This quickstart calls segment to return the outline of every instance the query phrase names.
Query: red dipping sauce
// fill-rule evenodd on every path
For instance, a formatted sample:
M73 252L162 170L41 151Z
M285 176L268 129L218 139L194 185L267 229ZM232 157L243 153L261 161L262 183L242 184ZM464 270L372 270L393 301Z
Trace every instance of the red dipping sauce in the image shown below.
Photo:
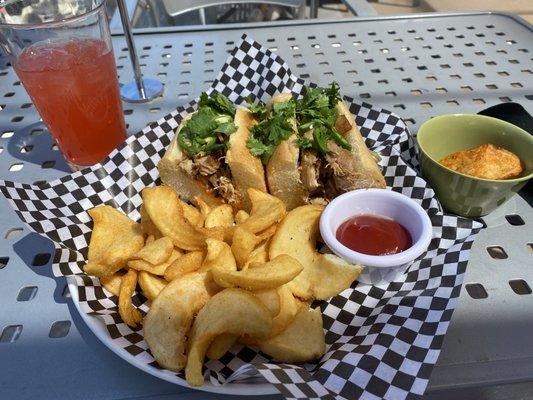
M354 251L365 254L379 256L399 253L411 247L412 243L412 238L406 228L392 219L380 216L367 214L363 214L352 217L341 224L337 230L336 237L342 244Z

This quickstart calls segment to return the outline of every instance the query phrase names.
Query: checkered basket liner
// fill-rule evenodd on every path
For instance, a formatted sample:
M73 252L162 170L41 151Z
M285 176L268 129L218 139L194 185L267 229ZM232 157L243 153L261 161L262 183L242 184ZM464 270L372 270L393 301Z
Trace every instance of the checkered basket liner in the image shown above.
M355 285L328 301L318 303L322 310L328 351L319 361L299 366L275 363L256 349L236 345L219 360L206 362L206 373L211 384L218 385L242 382L253 384L265 380L273 384L286 398L389 399L419 398L425 391L432 368L437 360L447 328L458 299L471 246L481 225L470 220L444 214L433 191L414 169L417 165L414 143L403 121L391 112L345 98L369 147L381 155L381 164L389 188L413 198L426 210L433 224L433 238L427 252L414 262L398 280L383 286ZM19 216L31 229L52 240L57 250L52 270L56 276L66 276L78 285L80 309L103 320L115 347L126 351L142 362L159 369L142 337L142 328L133 329L124 324L119 317L116 298L102 288L97 278L84 275L82 269L86 259L92 224L86 210L105 203L118 209L138 221L142 188L160 184L156 167L182 118L197 107L194 101L181 107L129 138L102 163L39 186L0 180L0 189ZM232 52L209 91L219 91L239 105L248 96L265 101L278 92L292 92L300 96L305 82L296 77L282 59L244 34L241 42ZM135 294L134 303L145 313L150 305L141 294Z

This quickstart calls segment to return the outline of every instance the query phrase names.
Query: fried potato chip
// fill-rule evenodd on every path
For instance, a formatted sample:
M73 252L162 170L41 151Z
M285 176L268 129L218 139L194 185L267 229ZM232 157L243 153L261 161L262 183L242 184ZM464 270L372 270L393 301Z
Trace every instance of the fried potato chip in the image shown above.
M184 216L182 207L178 196L172 188L166 186L146 187L142 193L145 207L150 218L162 234L170 238L175 246L181 249L188 250L200 250L205 248L205 239L209 237L217 238L222 240L224 236L223 230L215 228L209 229L197 227L187 222Z
M186 354L187 338L194 316L206 303L209 299L218 289L207 272L201 273L195 272L169 283L152 302L149 311L145 317L143 327L144 337L155 359L161 367L174 371L179 371L185 367L187 358Z
M144 260L132 260L127 263L127 267L138 271L145 271L158 276L164 276L167 269L172 263L182 255L182 253L179 249L173 248L172 252L168 260L160 264L155 265L148 262Z
M224 242L213 239L207 239L208 253L208 257L214 260L211 265L211 270L213 278L218 285L224 287L239 287L248 290L258 290L275 288L289 282L303 270L302 265L296 260L289 256L281 255L273 259L266 263L238 271L236 267L236 262L229 246Z
M238 339L238 335L230 333L226 333L220 335L216 337L210 345L205 355L211 360L217 360L221 358L225 354L226 354L233 345Z
M292 209L278 226L276 232L272 238L269 249L269 257L274 258L280 255L285 254L295 258L303 265L304 269L289 285L294 295L304 300L313 299L323 300L338 294L345 289L349 287L362 271L362 267L349 264L334 255L320 255L316 249L316 242L319 231L319 221L323 206L313 205L307 205Z
M236 224L240 224L244 222L245 220L249 218L249 214L245 211L243 210L239 210L235 215L235 222Z
M130 269L122 278L122 280L119 295L119 314L124 322L131 327L136 327L142 320L142 314L132 305L132 296L137 284L138 272Z
M232 227L234 223L233 210L230 204L222 204L212 209L207 215L204 222L204 226L207 228L220 227Z
M138 282L143 294L148 300L153 301L158 295L161 291L168 283L167 281L149 273L145 271L140 271L138 277Z
M176 259L165 271L164 276L167 281L171 281L175 279L183 276L189 273L197 270L201 267L204 257L204 253L200 251L193 251L185 254Z
M141 205L139 210L141 217L141 222L140 220L141 227L143 231L146 235L152 235L155 239L155 237L159 237L163 236L161 234L155 225L151 220L144 206L145 205Z
M234 230L233 239L231 246L231 249L235 258L238 267L242 268L249 259L252 252L255 248L262 240L258 237L241 226L236 226Z
M258 298L251 293L238 289L225 289L211 298L199 312L190 331L187 362L185 372L187 382L193 386L201 386L204 382L202 371L203 363L207 349L216 336L226 333L237 335L248 334L259 337L267 335L271 327L272 319L268 310Z
M120 288L122 282L122 278L124 274L124 273L119 271L114 274L110 276L106 277L101 277L100 280L101 285L108 291L114 295L118 297L119 296Z
M303 363L318 359L325 353L326 349L325 338L322 321L322 315L319 308L313 309L306 307L300 307L295 317L286 329L276 336L259 342L260 349L278 362L297 363Z
M154 265L161 264L167 261L172 253L174 247L172 242L168 237L163 237L147 244L139 251L133 255L130 259L133 260L143 260L150 263Z
M197 208L191 205L180 200L180 203L182 207L185 220L191 224L199 227L203 226L204 220L205 217L202 214Z
M94 275L99 277L110 276L120 269L125 266L128 259L143 247L144 243L144 236L140 225L112 207L104 205L89 210L88 212L92 219L94 224L89 246L88 255L88 262L84 268L85 273L89 275Z
M254 234L265 230L282 219L286 213L285 205L281 200L271 195L256 189L250 188L247 190L252 204L252 208L250 213L250 217L240 224L241 227L246 229Z

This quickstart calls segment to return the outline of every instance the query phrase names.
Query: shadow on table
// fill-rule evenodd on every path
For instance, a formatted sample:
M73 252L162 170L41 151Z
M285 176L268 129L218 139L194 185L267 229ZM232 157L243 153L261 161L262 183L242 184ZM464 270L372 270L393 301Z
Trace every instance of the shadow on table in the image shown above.
M65 277L55 277L52 272L52 264L55 252L54 244L48 239L43 237L36 233L32 232L13 244L14 252L19 256L26 266L27 266L36 274L53 279L56 284L53 296L56 303L62 304L66 303L67 299L68 290Z
M11 156L26 163L30 163L38 165L43 169L52 169L64 172L71 172L65 160L52 137L42 122L37 122L25 126L19 129L15 130L13 135L8 142L7 150Z

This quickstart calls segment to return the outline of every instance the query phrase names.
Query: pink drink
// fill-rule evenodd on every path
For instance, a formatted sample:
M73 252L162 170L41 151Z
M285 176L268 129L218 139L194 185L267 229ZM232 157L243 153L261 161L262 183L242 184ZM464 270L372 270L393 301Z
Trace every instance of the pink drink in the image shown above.
M24 49L14 64L15 69L47 127L55 138L61 151L69 162L78 165L92 165L102 160L119 144L125 140L125 123L123 117L116 68L112 50L101 39L76 38L71 40L49 41L34 44Z

